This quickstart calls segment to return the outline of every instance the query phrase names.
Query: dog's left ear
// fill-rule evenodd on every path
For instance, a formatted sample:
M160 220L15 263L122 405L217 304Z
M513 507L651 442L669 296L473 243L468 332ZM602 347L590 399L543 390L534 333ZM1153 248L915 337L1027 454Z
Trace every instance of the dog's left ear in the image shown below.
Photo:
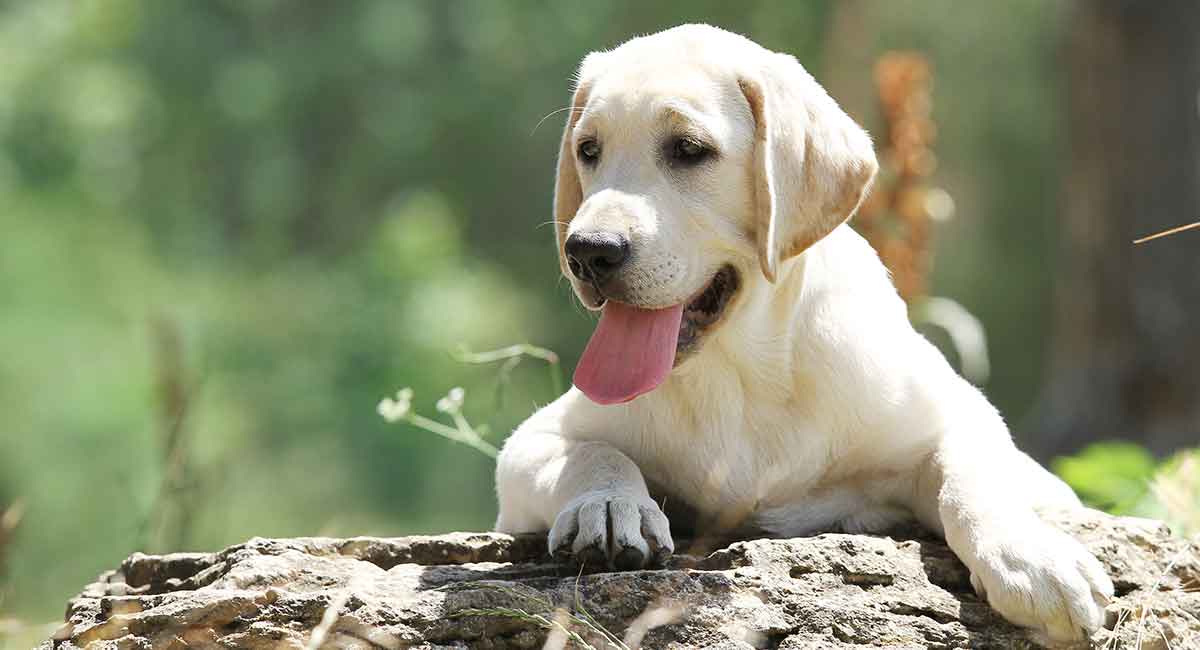
M583 59L576 74L576 81L561 140L558 160L554 196L554 217L557 249L561 271L568 279L572 275L568 268L564 250L565 241L569 224L580 207L583 199L581 186L577 167L572 134L587 104L592 80L604 54L594 52Z
M781 262L804 251L851 217L868 190L878 167L869 135L852 120L792 56L766 52L763 63L744 71L738 81L755 121L755 227L761 270L774 283Z

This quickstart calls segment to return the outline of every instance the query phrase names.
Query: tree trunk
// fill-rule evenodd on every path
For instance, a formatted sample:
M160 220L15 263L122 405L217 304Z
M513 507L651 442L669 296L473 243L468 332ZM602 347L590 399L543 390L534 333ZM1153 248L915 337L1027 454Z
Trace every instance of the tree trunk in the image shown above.
M1040 435L1026 443L1039 458L1069 452L1092 440L1117 437L1135 440L1160 453L1200 442L1200 235L1192 232L1136 246L1131 243L1136 237L1200 218L1200 4L1192 0L1137 2L1126 0L1078 1L1065 24L1066 110L1069 151L1064 168L1055 339L1041 408Z

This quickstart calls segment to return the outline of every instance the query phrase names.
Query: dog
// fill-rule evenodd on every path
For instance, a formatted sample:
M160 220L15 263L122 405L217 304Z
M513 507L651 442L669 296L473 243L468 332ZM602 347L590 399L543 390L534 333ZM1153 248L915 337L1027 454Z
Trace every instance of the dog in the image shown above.
M660 562L674 551L671 524L660 503L685 505L692 521L720 521L733 512L741 525L769 536L799 536L829 531L874 532L911 518L942 536L970 571L973 588L1007 619L1061 642L1086 638L1100 626L1113 585L1097 560L1079 542L1040 520L1039 510L1082 507L1071 489L1015 447L1003 419L980 391L959 376L936 348L912 328L905 308L876 252L846 224L869 189L878 167L870 139L793 57L767 50L746 38L708 25L684 25L590 54L581 62L558 156L554 208L559 264L581 303L601 316L577 368L572 389L525 421L505 443L497 464L498 532L547 532L551 553L593 566L633 569Z

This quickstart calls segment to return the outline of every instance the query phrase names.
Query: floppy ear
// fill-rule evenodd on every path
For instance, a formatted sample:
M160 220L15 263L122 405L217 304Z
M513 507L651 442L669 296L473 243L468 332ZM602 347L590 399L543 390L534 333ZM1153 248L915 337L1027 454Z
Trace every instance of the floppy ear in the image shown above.
M571 134L580 117L587 102L590 82L583 79L583 65L580 74L568 113L561 141L557 167L554 197L554 213L556 240L559 260L562 273L569 278L571 275L565 258L564 247L568 226L582 203L582 190L577 169L573 142ZM582 64L586 67L588 59Z
M869 188L878 166L869 136L836 103L793 57L769 52L763 65L742 75L738 82L749 104L755 123L755 228L760 265L765 276L774 283L781 262L804 251L851 217Z

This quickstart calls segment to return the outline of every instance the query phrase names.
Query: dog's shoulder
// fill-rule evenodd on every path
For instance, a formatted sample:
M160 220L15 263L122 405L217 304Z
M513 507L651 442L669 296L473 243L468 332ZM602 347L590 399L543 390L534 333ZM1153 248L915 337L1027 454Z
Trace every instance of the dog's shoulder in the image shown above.
M902 302L892 283L889 271L882 262L876 250L849 225L843 224L806 252L805 284L820 288L836 289L839 294L857 296L868 293L892 306Z

